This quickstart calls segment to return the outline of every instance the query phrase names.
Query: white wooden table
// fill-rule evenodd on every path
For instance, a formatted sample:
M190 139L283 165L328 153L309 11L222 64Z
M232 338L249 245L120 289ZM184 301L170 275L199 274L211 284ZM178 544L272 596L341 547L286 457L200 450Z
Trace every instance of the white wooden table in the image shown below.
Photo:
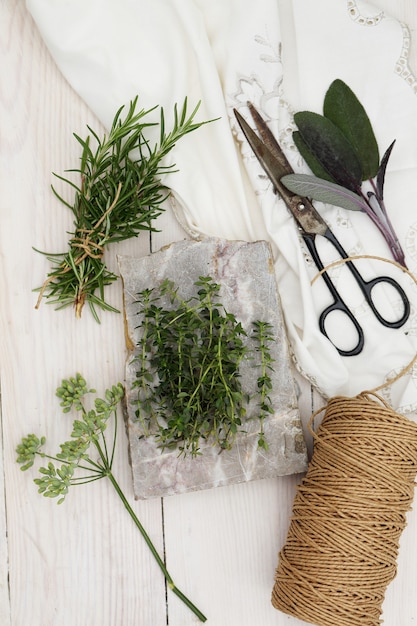
M71 421L61 414L54 392L61 379L80 371L99 392L123 378L125 356L123 326L118 315L104 314L99 326L87 314L78 322L70 309L56 313L50 305L35 311L36 294L31 291L42 282L48 264L33 248L65 250L70 217L50 193L51 171L62 172L78 161L79 149L72 137L74 130L84 137L87 123L99 130L98 122L61 76L42 41L23 0L0 0L0 345L2 430L3 444L0 448L0 625L7 626L186 626L199 622L165 587L164 580L144 543L115 494L105 482L73 489L63 507L38 495L31 472L21 473L15 461L15 446L28 431L47 435L52 450L68 437ZM270 597L278 551L285 540L297 476L276 479L146 502L134 502L124 432L121 427L115 471L131 503L165 560L177 585L206 613L212 626L297 626L303 623L271 608ZM409 513L408 526L402 537L397 577L388 589L383 614L385 626L411 626L417 622L417 511ZM408 24L413 37L417 27L417 5L414 0L379 0L379 6ZM158 221L161 232L152 236L152 251L185 235L168 212ZM300 404L304 421L321 401L298 376L302 392ZM118 247L121 254L143 255L150 251L149 237L144 236ZM120 282L108 291L112 304L120 306L121 290ZM417 44L411 44L411 67L417 75ZM109 265L116 271L115 261L109 255Z

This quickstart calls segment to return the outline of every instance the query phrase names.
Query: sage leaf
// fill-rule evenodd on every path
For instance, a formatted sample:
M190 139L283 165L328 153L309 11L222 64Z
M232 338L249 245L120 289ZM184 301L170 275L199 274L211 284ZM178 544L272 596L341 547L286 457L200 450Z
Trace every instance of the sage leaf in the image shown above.
M395 139L390 145L384 154L379 168L378 170L376 183L380 201L383 200L383 195L385 178L385 174L388 161L395 143Z
M363 106L349 86L339 79L335 79L331 84L325 96L323 108L324 116L335 124L354 148L362 169L362 180L367 180L376 176L379 165L379 153L378 146L370 120Z
M364 200L357 194L337 184L310 175L302 174L290 174L282 177L281 182L292 192L304 197L341 207L348 210L361 211L365 210Z
M309 149L315 156L334 181L355 192L362 184L362 168L355 150L338 127L329 119L319 114L308 111L303 111L295 114L294 119L302 138Z
M292 136L295 145L314 175L320 178L334 182L335 182L331 176L324 168L313 152L311 152L309 148L303 139L299 131L294 131Z

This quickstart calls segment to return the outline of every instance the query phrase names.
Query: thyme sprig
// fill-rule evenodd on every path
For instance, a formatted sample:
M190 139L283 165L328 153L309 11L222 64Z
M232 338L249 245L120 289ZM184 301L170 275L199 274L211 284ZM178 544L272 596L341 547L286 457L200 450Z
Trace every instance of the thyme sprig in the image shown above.
M264 416L273 412L270 394L272 384L270 373L273 368L269 344L273 339L272 328L267 322L257 321L248 332L232 313L228 312L219 300L220 285L209 276L201 276L194 284L197 290L196 295L184 301L178 294L178 289L172 281L166 279L159 288L142 290L138 295L140 337L133 362L137 367L137 378L133 386L137 391L136 417L140 420L144 436L153 435L161 449L177 449L180 455L199 455L201 441L208 441L222 450L231 448L238 433L244 431L244 423L252 397L242 388L241 365L244 360L253 360L252 366L259 369L256 394L259 404L260 431L258 435L258 446L267 450L263 427ZM246 340L249 331L256 347L252 349ZM170 307L163 306L160 300L168 296Z
M76 317L81 317L83 306L87 302L95 319L99 321L97 309L116 311L104 298L105 287L116 280L117 276L107 268L103 258L106 246L136 236L143 230L154 231L152 223L163 211L162 205L169 193L161 179L163 175L174 172L175 165L164 165L164 159L182 137L200 127L204 122L198 123L194 121L200 102L189 115L186 98L180 111L175 104L173 126L171 132L166 131L164 109L160 109L159 140L154 146L147 137L147 130L159 124L147 121L149 114L157 108L137 110L138 96L131 102L124 119L122 115L124 106L117 111L109 133L102 138L88 126L91 134L84 139L74 134L82 149L80 169L67 170L78 175L80 182L76 183L66 177L55 174L57 178L70 186L75 192L74 203L70 204L52 187L57 198L70 209L74 217L74 229L69 240L69 250L64 253L43 253L53 266L42 286L38 288L39 296L36 308L44 297L58 309L74 305Z
M64 380L55 393L61 400L61 406L64 413L74 410L80 413L80 418L74 420L71 439L60 445L60 452L53 456L42 451L47 439L29 433L16 448L17 460L24 472L32 467L37 456L48 461L46 465L39 468L40 477L33 479L41 495L51 498L58 498L58 504L63 503L71 486L84 484L104 478L108 478L142 536L164 575L168 586L203 623L207 619L202 613L176 586L163 561L147 533L127 500L112 471L115 452L117 432L117 410L124 396L124 387L119 383L106 390L104 398L94 398L94 409L86 406L85 396L96 391L89 389L84 378L78 373L73 377ZM113 433L109 443L104 433L111 418L113 421ZM89 450L92 445L98 455L98 460L92 458Z
M273 370L273 359L271 354L270 345L274 340L272 325L265 321L258 320L253 323L254 329L253 336L258 343L254 350L259 354L260 360L260 374L257 379L257 385L259 393L259 404L260 410L259 419L261 425L258 442L259 446L266 449L267 445L265 438L263 424L266 417L273 413L273 408L270 394L272 391L272 382L270 374Z

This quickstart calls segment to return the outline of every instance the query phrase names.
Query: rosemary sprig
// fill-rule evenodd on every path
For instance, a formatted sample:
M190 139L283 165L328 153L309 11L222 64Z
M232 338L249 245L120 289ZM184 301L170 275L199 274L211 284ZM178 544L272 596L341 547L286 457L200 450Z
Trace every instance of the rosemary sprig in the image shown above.
M124 388L120 383L107 390L104 398L95 398L94 408L87 408L84 397L89 393L93 393L94 389L88 389L86 381L79 373L75 376L64 380L55 394L61 399L61 406L65 414L73 409L80 413L80 418L74 421L70 440L60 445L60 452L53 456L41 451L47 439L31 434L27 435L16 448L17 460L24 472L33 466L36 456L48 460L48 464L39 468L40 477L33 480L44 497L58 498L58 504L63 503L71 486L84 484L104 478L108 478L145 541L165 577L168 586L203 623L207 619L201 612L176 586L156 548L127 500L112 471L115 451L117 431L117 409L124 396ZM113 419L113 431L112 440L109 445L104 433L111 418ZM88 451L92 445L98 455L98 460L94 460Z
M130 104L126 116L122 118L123 106L117 112L108 135L101 138L89 127L90 134L85 140L74 134L82 149L80 169L68 170L80 175L79 184L56 174L57 178L72 187L75 192L74 203L70 204L52 187L57 198L70 209L74 217L74 229L70 236L68 252L54 254L42 252L52 264L53 268L40 288L37 309L44 296L59 309L74 305L76 317L81 317L83 306L87 302L95 319L99 321L97 307L104 310L117 311L104 298L105 287L117 279L116 275L108 270L102 258L107 245L136 236L143 230L153 231L152 221L163 212L162 204L169 193L161 180L161 176L174 171L175 165L164 165L163 160L180 138L198 128L206 122L198 123L194 121L200 102L188 116L186 98L180 111L174 106L174 121L172 130L166 133L164 109L160 109L159 141L153 146L146 137L148 128L159 125L146 121L147 116L158 107L137 111L138 96Z
M180 455L199 455L201 441L209 441L223 450L231 448L238 432L243 432L249 404L253 397L241 387L241 365L243 360L252 361L254 368L258 368L257 389L253 395L258 398L260 427L258 446L267 449L263 428L263 419L273 411L269 394L272 387L270 372L273 368L269 344L273 339L271 326L266 322L254 322L252 340L256 346L253 350L245 339L248 333L234 315L227 311L219 301L220 286L210 276L202 276L194 283L198 294L185 301L179 296L177 287L169 280L164 281L159 289L146 289L138 294L141 333L133 363L137 365L137 378L133 387L137 389L136 415L141 424L143 436L153 435L161 449L177 449ZM161 299L167 296L171 306L163 307Z

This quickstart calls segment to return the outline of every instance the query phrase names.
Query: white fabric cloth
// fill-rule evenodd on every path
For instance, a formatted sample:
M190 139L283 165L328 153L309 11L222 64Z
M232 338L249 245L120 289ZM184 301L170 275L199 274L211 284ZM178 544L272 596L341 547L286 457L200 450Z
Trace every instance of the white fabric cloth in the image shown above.
M181 104L187 95L190 109L201 99L198 120L221 118L182 139L168 158L180 169L165 180L172 190L175 213L193 237L215 236L247 240L266 239L272 243L277 278L291 349L297 366L325 396L352 395L377 386L400 371L415 356L417 343L417 289L412 280L390 264L372 260L356 262L366 278L388 273L402 284L413 304L409 322L399 330L386 329L376 320L350 280L347 268L340 266L331 272L333 279L363 327L366 341L364 351L356 357L342 357L318 329L318 314L332 299L321 278L311 285L316 270L300 239L294 221L280 198L276 196L234 122L233 107L247 117L246 101L253 102L270 124L296 171L307 171L292 142L293 112L300 110L322 111L323 97L332 80L339 77L350 86L367 109L382 153L396 139L386 178L385 194L388 211L404 249L410 271L417 267L417 216L412 202L417 192L417 82L407 67L408 29L372 5L363 2L322 0L130 0L27 0L27 5L63 75L107 127L117 109L138 94L141 107L163 106L168 121L175 102ZM388 248L371 221L364 214L316 204L347 252L391 258ZM384 393L395 409L405 412L417 408L417 368ZM351 347L355 339L346 319L339 319L335 335L343 347ZM402 306L388 289L380 306L387 313ZM324 240L319 246L325 264L338 257Z

